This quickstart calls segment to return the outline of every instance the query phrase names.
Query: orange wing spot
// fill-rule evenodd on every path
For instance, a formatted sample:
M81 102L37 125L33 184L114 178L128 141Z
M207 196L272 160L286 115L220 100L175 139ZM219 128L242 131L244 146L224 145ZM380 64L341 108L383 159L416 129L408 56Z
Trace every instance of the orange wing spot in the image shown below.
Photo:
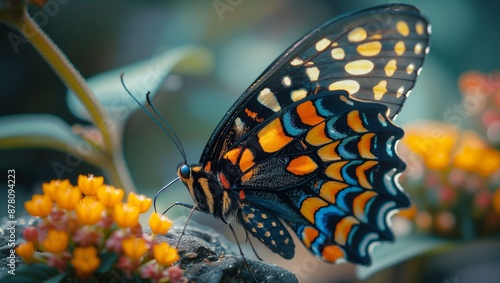
M205 172L210 172L211 170L211 161L208 161L205 166L204 169Z
M367 161L357 167L356 170L356 175L358 179L359 184L363 187L368 189L372 189L372 187L367 178L366 173L367 170L378 164L378 162L376 161Z
M233 165L236 165L237 160L239 155L241 151L241 148L236 148L227 152L224 156L224 158L229 160Z
M351 216L348 216L339 221L336 226L335 231L334 237L336 242L341 245L345 246L350 232L353 226L359 224L359 221L355 218Z
M303 155L291 160L288 165L287 168L288 171L296 175L303 175L311 173L315 171L318 167L318 166L311 157Z
M376 135L373 133L367 133L362 136L361 139L358 144L358 150L360 154L363 158L370 159L376 159L376 156L371 153L370 148L371 150L372 138Z
M315 223L315 214L319 209L323 207L328 206L328 203L323 200L319 198L313 197L309 197L303 201L300 210L301 214L312 223Z
M341 171L342 167L348 163L350 161L342 161L340 162L336 162L329 165L325 170L325 174L330 178L335 180L344 181Z
M310 144L316 146L322 145L331 142L331 139L328 138L325 133L325 123L323 120L323 122L313 128L307 133L306 137L306 141Z
M312 102L310 101L306 101L299 105L298 105L296 109L298 114L300 118L303 123L311 126L315 126L325 120L321 117L316 114L316 109Z
M240 190L239 195L240 200L244 200L245 198L245 194L244 190Z
M218 177L219 177L219 181L222 186L224 189L228 189L230 188L230 184L223 172L219 172Z
M253 169L249 171L241 176L241 181L244 183L250 180L254 175L254 170L256 169Z
M337 154L336 149L340 141L337 141L322 147L317 151L319 157L325 162L330 161L341 160L341 157Z
M307 248L310 248L312 242L318 237L319 233L319 231L318 230L311 227L305 227L302 233L302 241Z
M333 204L335 204L336 200L336 194L340 191L348 187L348 185L344 183L335 181L326 181L321 187L320 192L320 196L329 202Z
M249 149L245 149L242 154L241 158L239 162L239 167L242 172L246 171L247 170L253 166L255 164L253 160L254 159L254 155L253 154Z
M323 249L322 254L323 259L329 262L333 262L332 263L339 259L345 258L345 255L343 250L339 246L333 245L329 245L331 246L327 246Z
M361 219L365 214L365 208L369 200L377 195L377 193L372 191L367 191L357 196L353 201L353 212L355 216Z
M275 152L279 150L294 139L285 134L281 125L281 122L279 118L277 118L260 130L258 134L259 142L261 146L265 152Z
M245 112L247 115L247 116L260 123L261 122L265 119L262 118L259 118L257 117L258 113L252 111L247 108L245 108Z
M367 130L363 125L359 115L359 111L357 110L353 110L348 114L347 121L348 124L351 129L357 132L366 132Z

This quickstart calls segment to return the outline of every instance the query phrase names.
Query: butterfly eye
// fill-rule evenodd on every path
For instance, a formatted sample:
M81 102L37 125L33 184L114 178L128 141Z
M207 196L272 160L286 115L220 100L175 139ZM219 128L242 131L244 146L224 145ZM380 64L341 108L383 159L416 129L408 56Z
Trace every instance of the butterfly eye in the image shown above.
M182 178L186 179L190 177L191 170L189 166L185 164L183 164L179 169L179 173Z

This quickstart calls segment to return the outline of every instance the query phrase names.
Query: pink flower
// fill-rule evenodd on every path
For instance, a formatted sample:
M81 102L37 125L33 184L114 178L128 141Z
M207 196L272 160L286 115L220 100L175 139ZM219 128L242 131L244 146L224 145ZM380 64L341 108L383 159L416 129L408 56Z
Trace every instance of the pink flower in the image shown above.
M73 241L83 247L92 246L90 245L98 246L101 241L103 237L103 234L95 230L95 227L85 225L78 229L77 230L73 236Z

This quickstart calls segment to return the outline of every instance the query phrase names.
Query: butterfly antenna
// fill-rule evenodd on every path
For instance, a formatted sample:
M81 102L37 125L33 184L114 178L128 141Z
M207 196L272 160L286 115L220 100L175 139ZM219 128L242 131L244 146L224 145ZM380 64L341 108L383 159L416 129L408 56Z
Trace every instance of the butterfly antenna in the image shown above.
M150 93L149 91L146 95L146 100L148 104L156 115L156 116L163 124L165 126L171 131L173 137L177 142L178 148L180 151L182 156L183 156L185 163L186 161L186 156L185 151L179 138L173 129L173 128L163 117L157 110L150 98Z
M157 199L162 192L171 185L180 179L178 176L177 178L176 178L170 182L157 192L155 196L153 201L154 211L157 212L156 205Z
M185 152L179 139L172 128L158 113L154 107L153 108L154 113L152 113L146 109L130 91L129 91L124 82L124 73L120 73L120 78L122 85L131 98L135 101L146 114L153 120L172 141L178 149L183 158L185 163L187 163L186 156ZM149 100L149 96L150 92L148 91L146 95L147 100L149 105L151 106L151 104ZM154 115L155 114L160 117L158 118Z

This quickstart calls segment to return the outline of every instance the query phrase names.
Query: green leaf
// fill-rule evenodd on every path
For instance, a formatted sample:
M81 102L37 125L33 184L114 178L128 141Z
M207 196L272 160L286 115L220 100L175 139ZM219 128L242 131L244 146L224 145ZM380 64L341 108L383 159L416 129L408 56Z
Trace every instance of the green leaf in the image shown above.
M53 283L55 282L59 282L62 277L57 281L52 281L51 278L60 278L60 272L56 268L50 267L45 264L26 264L21 266L15 270L15 275L8 274L2 278L0 278L0 283L19 283L42 282L49 282Z
M149 59L131 65L106 72L95 76L87 80L88 84L95 94L97 99L105 109L111 120L121 127L125 122L128 116L140 107L128 95L122 85L120 79L120 74L125 73L124 80L127 87L140 101L144 101L145 94L149 91L153 95L157 92L167 76L174 71L184 73L205 73L212 68L213 60L211 53L205 48L193 46L182 46L165 51L156 55ZM67 99L69 107L73 114L82 119L90 121L90 116L84 107L73 92L69 91Z
M356 269L357 277L363 281L375 273L381 270L430 251L443 246L453 244L454 242L449 240L423 235L411 235L405 237L397 238L395 243L385 243L380 246L375 247L372 254L372 266L358 266Z
M107 272L111 270L118 259L119 255L113 252L105 252L100 254L100 258L101 262L99 267L96 271L96 272L103 273Z
M74 133L69 125L61 119L55 116L46 114L25 114L21 115L16 115L0 117L0 149L27 148L46 148L69 153L82 159L92 164L103 164L105 158L102 154L86 141Z

